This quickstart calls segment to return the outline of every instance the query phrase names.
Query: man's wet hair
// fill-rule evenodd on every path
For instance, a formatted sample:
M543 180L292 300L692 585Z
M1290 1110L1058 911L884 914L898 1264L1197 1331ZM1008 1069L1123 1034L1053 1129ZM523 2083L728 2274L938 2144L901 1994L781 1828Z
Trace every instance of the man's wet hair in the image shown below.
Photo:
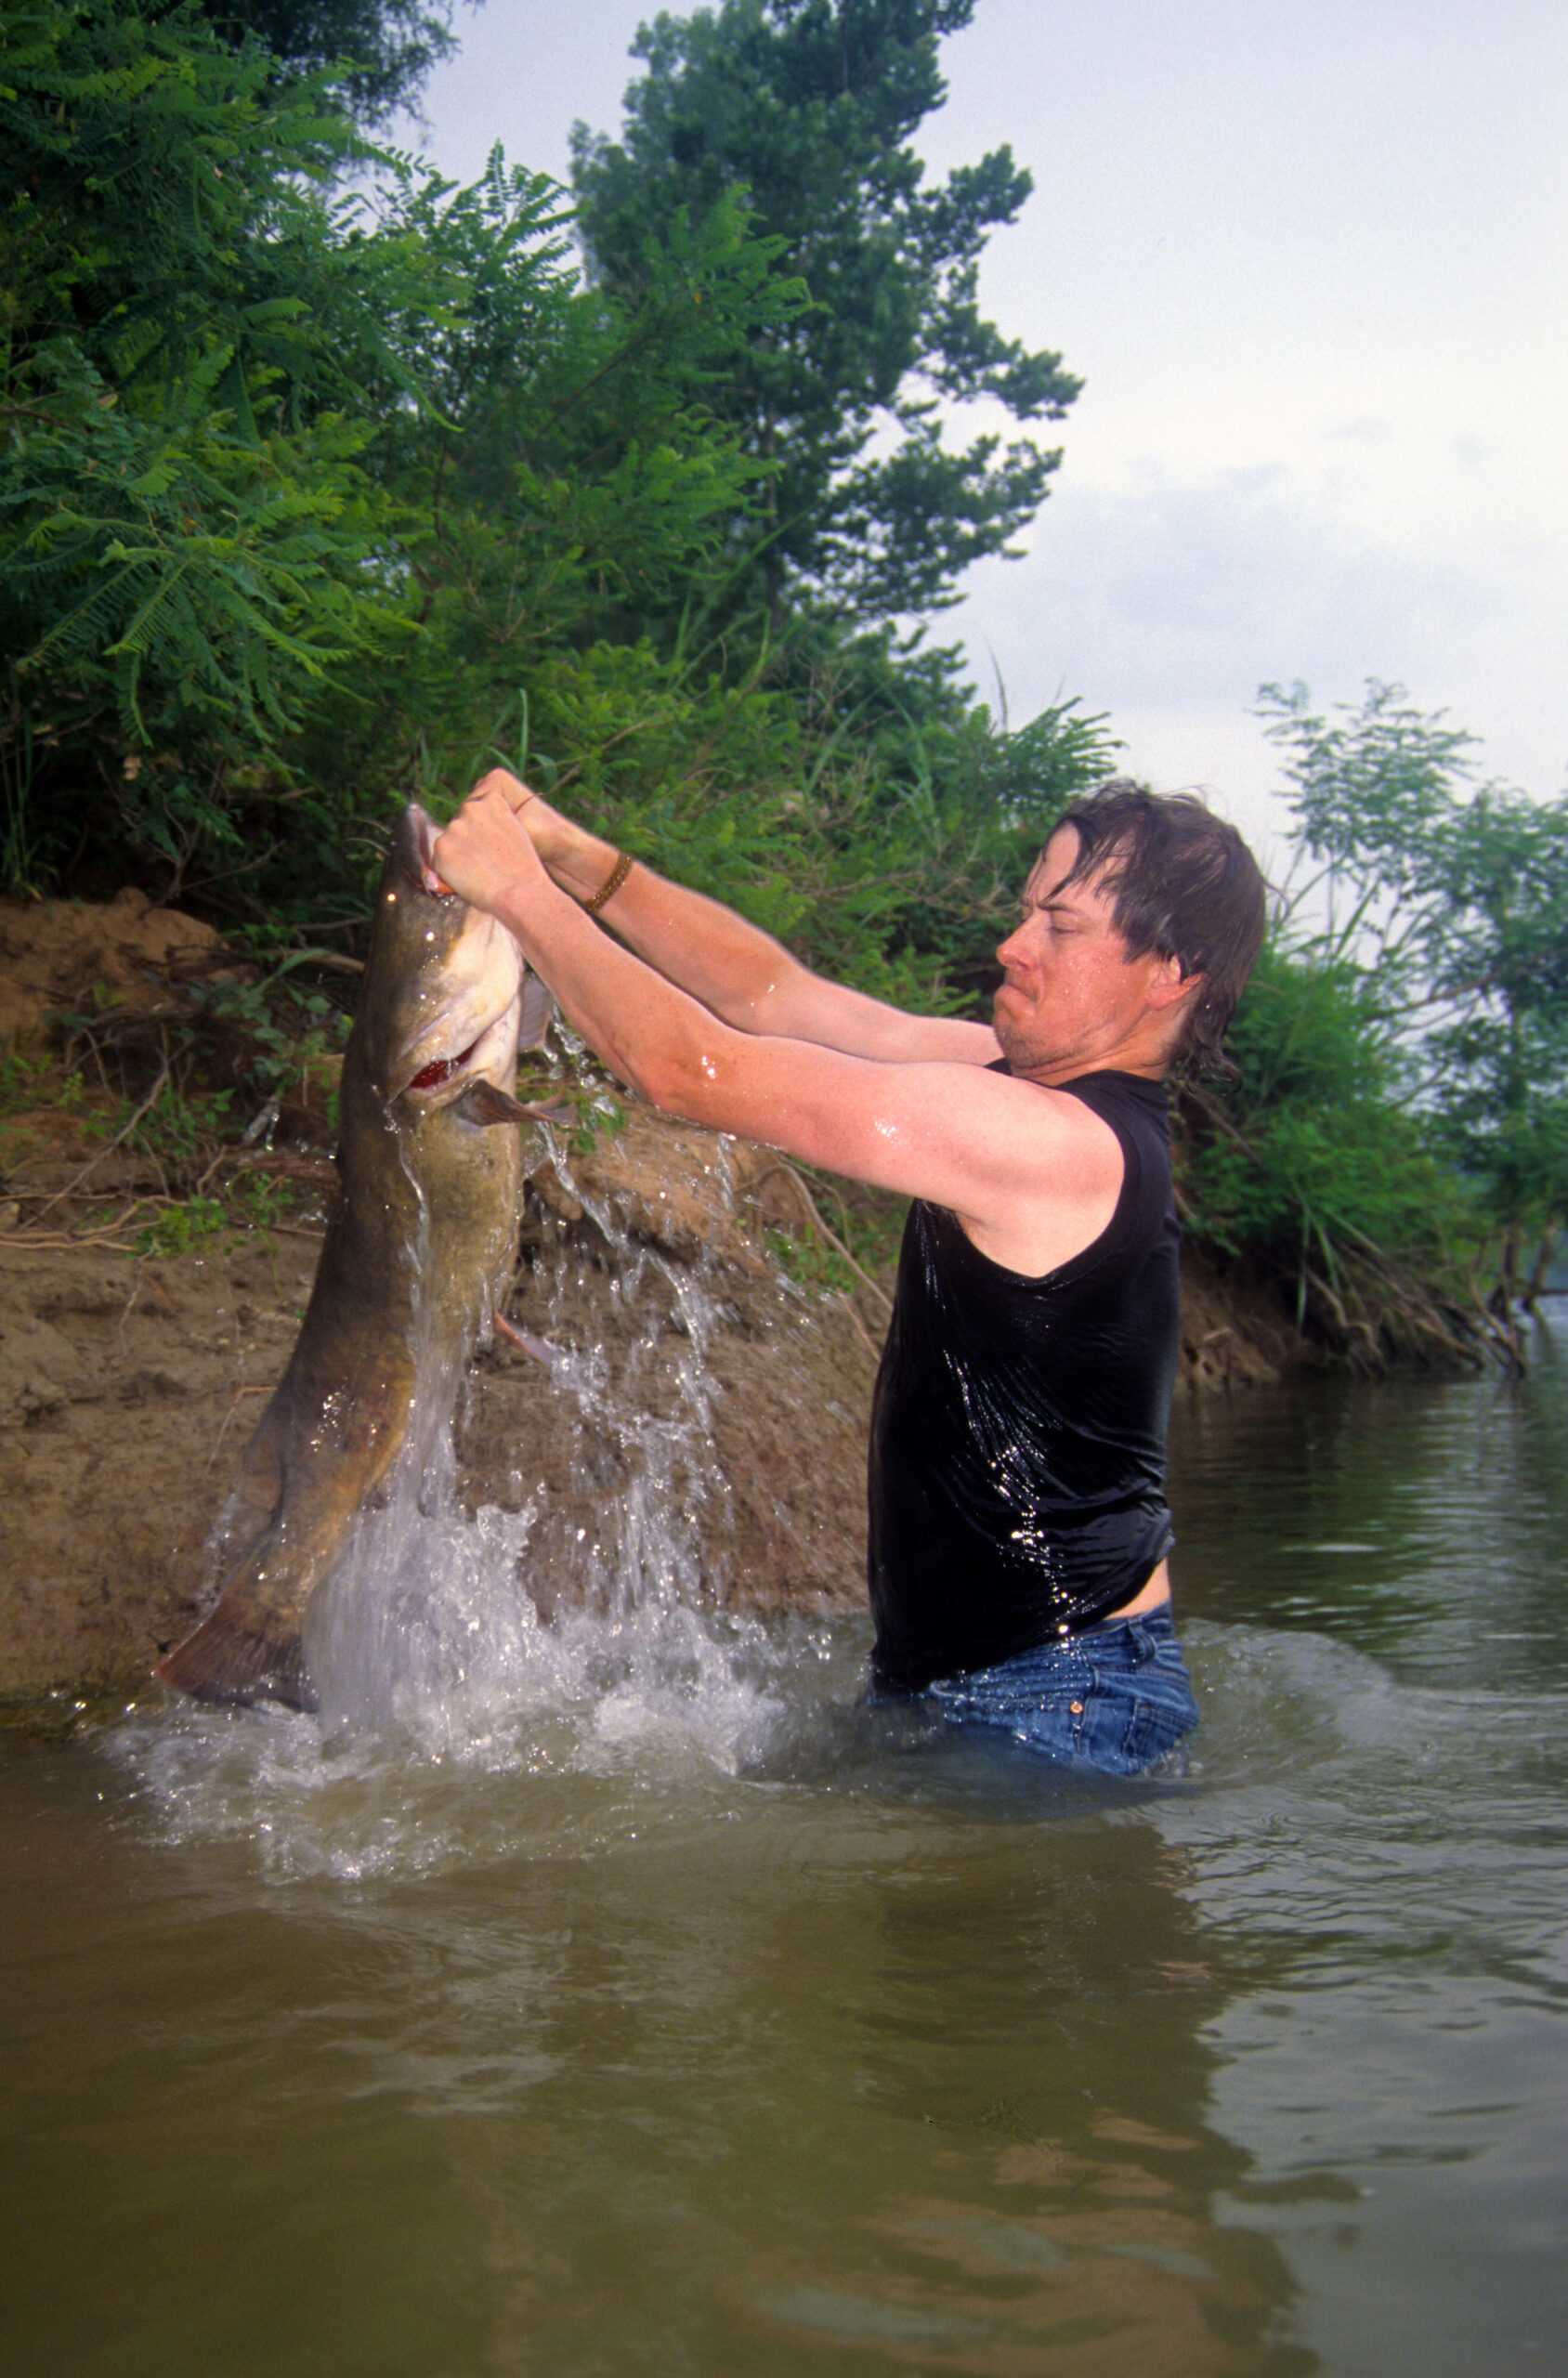
M1132 960L1152 954L1177 960L1183 977L1202 976L1172 1052L1172 1064L1186 1071L1235 1072L1222 1048L1225 1032L1261 950L1266 923L1267 895L1264 880L1241 834L1192 794L1156 794L1129 777L1109 779L1061 814L1052 831L1070 825L1078 835L1078 854L1065 883L1091 882L1111 895L1113 922Z

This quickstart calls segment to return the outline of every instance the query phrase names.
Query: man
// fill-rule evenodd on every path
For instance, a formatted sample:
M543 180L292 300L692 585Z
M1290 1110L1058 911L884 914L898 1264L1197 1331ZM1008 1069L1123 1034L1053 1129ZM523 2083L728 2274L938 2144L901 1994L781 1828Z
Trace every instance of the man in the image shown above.
M909 1015L810 973L763 931L622 856L499 770L483 780L435 847L442 879L510 927L571 1023L613 1071L659 1107L911 1197L892 1326L879 1376L871 1432L869 1572L878 1693L926 1693L954 1721L999 1728L1042 1754L1118 1774L1142 1771L1196 1723L1196 1707L1171 1625L1164 1444L1177 1353L1177 1246L1163 1078L1178 1060L1212 1063L1263 935L1264 884L1240 837L1190 796L1160 797L1117 779L1066 811L1028 878L1019 924L1001 945L993 1025Z

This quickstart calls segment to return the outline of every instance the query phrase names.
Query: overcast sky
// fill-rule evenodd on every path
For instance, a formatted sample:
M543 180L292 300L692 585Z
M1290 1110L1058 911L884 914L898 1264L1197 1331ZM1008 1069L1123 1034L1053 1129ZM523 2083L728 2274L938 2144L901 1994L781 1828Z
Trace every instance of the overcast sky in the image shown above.
M1019 225L994 237L981 280L984 307L1009 335L1058 350L1086 388L1058 432L1065 459L1020 562L983 564L937 633L966 641L981 692L993 700L999 675L1014 725L1063 694L1110 713L1131 768L1162 787L1203 783L1243 825L1266 838L1278 768L1249 710L1262 681L1304 679L1320 704L1356 699L1367 676L1392 679L1481 738L1486 771L1546 796L1568 788L1568 13L1562 0L979 0L973 26L942 46L949 99L916 141L934 175L1008 142L1036 185ZM567 178L571 122L618 131L634 29L656 11L629 0L493 0L455 19L463 54L430 78L417 146L447 173L471 179L499 139L512 161Z

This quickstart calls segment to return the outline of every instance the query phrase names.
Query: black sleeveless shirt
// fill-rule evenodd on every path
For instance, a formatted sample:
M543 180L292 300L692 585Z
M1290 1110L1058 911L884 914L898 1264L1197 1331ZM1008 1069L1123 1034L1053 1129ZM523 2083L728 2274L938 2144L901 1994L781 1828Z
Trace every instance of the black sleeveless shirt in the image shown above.
M916 1200L902 1242L893 1320L878 1376L870 1432L869 1581L876 1634L871 1670L878 1685L916 1692L936 1679L987 1666L1094 1623L1139 1592L1173 1541L1165 1495L1166 1438L1178 1349L1178 1228L1171 1188L1169 1113L1160 1083L1106 1071L1057 1086L1084 1104L1114 1130L1125 1157L1123 1185L1109 1226L1085 1251L1037 1279L1005 1270L975 1248L952 1213Z

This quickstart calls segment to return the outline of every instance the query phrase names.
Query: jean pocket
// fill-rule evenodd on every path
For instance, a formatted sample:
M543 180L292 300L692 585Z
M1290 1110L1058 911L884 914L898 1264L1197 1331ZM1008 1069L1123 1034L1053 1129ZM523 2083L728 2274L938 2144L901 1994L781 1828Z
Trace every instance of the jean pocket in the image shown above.
M1189 1692L1150 1699L1140 1696L1133 1698L1120 1753L1133 1770L1154 1764L1175 1747L1197 1724L1197 1710Z

